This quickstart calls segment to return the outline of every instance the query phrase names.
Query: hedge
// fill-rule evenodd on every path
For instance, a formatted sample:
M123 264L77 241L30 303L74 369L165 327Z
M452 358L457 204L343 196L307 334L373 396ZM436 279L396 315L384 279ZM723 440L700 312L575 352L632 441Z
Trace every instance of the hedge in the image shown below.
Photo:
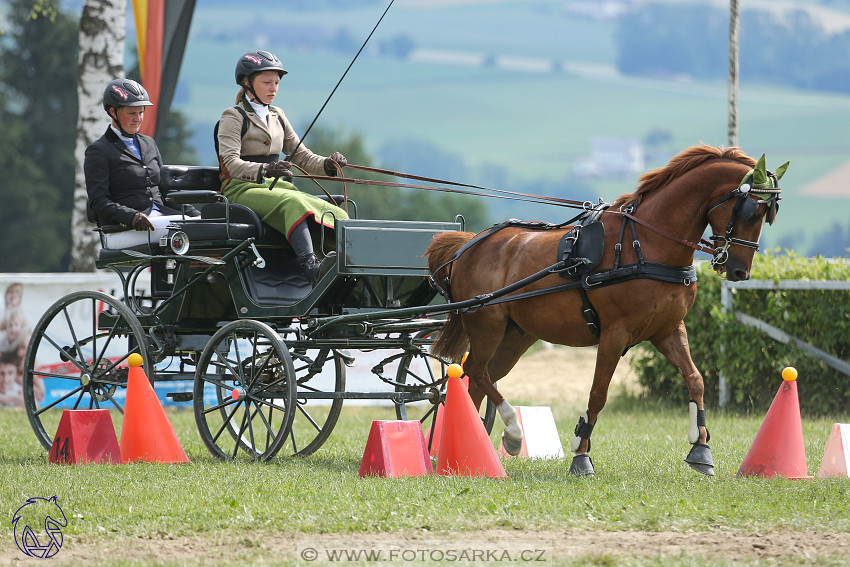
M706 406L717 407L719 396L719 373L724 372L730 394L727 408L740 411L763 412L769 407L781 383L781 370L792 365L799 371L798 385L801 410L811 415L850 414L850 377L830 367L790 342L785 344L775 341L759 330L743 324L730 313L723 314L720 298L721 279L705 262L697 266L699 288L694 306L685 320L693 360L704 377ZM794 290L756 290L732 289L735 310L760 319L844 361L850 361L850 291ZM850 280L850 261L819 258L806 258L787 251L782 254L756 254L750 276L755 280ZM652 399L664 398L676 403L686 404L688 395L684 382L669 362L647 342L636 347L632 363L641 384L645 386L645 396Z

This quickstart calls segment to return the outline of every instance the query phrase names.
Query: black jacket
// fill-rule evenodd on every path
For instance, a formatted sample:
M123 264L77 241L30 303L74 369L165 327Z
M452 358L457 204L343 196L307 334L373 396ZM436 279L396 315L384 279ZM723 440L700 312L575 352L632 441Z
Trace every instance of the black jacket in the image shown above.
M161 155L154 140L150 137L140 134L136 136L142 158L138 159L110 127L105 134L89 146L85 152L84 170L88 200L87 212L89 219L101 225L111 225L118 224L129 227L136 212L150 214L154 202L164 215L181 214L181 206L168 199L160 190L160 169L163 164ZM197 216L199 211L188 205L185 213L190 216Z

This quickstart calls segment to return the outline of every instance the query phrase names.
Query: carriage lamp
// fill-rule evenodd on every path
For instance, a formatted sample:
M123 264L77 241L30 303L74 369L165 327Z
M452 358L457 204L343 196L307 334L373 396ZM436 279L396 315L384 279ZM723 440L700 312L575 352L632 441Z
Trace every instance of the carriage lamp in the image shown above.
M185 232L181 231L176 231L169 238L169 246L174 253L178 255L184 255L189 250L190 244L189 239Z

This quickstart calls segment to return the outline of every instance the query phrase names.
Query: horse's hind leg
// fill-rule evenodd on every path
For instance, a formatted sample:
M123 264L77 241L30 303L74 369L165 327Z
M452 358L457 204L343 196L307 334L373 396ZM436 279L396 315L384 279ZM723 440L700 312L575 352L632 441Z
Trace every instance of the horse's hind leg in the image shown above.
M474 405L478 408L485 395L494 404L505 426L502 439L503 446L510 455L518 455L522 444L522 431L516 411L495 388L491 379L490 368L496 370L495 378L499 379L508 371L503 366L513 367L520 355L535 341L530 337L506 340L510 337L521 336L502 320L494 320L485 325L481 321L468 325L470 341L470 351L463 369L470 379L469 393Z
M689 424L688 441L693 445L685 460L694 470L710 476L714 476L714 462L707 442L711 438L705 423L704 386L703 378L692 361L684 322L680 322L678 326L669 334L659 339L652 339L652 343L670 362L685 380L689 393Z

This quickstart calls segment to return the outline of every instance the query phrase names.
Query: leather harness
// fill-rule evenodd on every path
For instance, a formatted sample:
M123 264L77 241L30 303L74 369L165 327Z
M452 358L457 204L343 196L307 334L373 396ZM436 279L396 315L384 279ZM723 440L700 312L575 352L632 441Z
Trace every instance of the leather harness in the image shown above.
M582 300L582 311L590 331L598 339L601 329L598 315L585 290L643 278L689 285L698 280L694 266L677 266L645 261L636 235L634 214L637 204L631 204L623 208L623 218L615 251L615 260L612 268L600 271L591 272L601 261L604 250L604 226L598 219L610 205L606 203L600 204L563 223L555 224L536 221L530 222L513 219L500 223L477 235L458 250L450 260L435 270L434 275L447 267L441 286L432 274L430 278L431 285L451 304L450 280L452 264L463 254L480 241L507 227L515 227L533 230L551 230L560 229L579 221L576 226L562 237L558 247L557 261L549 267L495 292L478 296L479 302L456 311L466 312L483 306L517 300L574 289L578 289ZM557 285L507 296L507 294L555 272L571 281ZM637 256L637 262L620 266L623 237L628 224L633 240L632 244Z

